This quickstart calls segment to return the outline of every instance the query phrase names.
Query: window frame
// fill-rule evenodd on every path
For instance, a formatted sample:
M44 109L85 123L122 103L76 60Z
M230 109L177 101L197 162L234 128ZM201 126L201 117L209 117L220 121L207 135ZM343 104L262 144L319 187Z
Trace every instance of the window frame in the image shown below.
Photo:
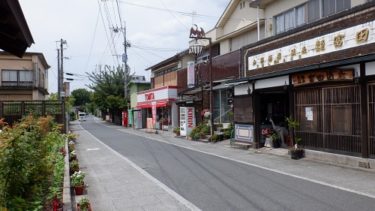
M1 85L4 86L33 86L33 71L31 70L27 70L9 69L2 69L1 72ZM4 74L7 72L15 74L15 80L4 80ZM30 79L28 80L21 80L21 72L24 72L30 74ZM13 79L14 77L14 75L13 75Z
M307 20L307 2L306 2L284 11L274 16L273 19L274 24L275 28L274 34L279 34L287 31L301 26L308 23ZM303 7L304 9L304 18L303 23L302 23L298 25L298 20L297 9ZM293 22L293 26L288 28L286 28L286 14L290 13L291 12L292 12ZM283 27L282 30L279 31L278 22L277 18L282 17L282 23Z

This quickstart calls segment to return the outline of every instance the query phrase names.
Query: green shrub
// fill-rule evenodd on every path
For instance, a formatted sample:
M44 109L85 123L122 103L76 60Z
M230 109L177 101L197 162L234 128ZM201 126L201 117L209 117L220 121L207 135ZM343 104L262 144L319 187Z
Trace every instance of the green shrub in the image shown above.
M216 134L213 134L210 139L210 141L215 143L221 140L220 136Z
M201 132L207 135L211 134L210 133L210 126L206 124L202 124L201 127Z
M52 121L52 117L42 117L38 119L31 116L27 116L20 122L10 127L6 126L0 134L0 206L12 210L42 210L44 205L50 196L54 194L58 197L60 191L57 190L58 185L62 191L62 184L64 169L64 158L60 151L64 144L64 140L56 124Z
M173 129L173 133L178 134L180 134L180 127L177 127Z
M234 129L233 124L230 124L228 128L224 130L224 134L222 135L224 135L224 139L228 139L231 138L233 129Z

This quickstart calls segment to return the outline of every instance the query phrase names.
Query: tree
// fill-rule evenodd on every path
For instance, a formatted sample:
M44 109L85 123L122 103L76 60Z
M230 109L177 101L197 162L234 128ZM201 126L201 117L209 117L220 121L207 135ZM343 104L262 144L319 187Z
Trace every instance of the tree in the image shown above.
M58 98L57 93L52 93L48 96L48 100L58 100Z
M129 100L129 93L126 100L124 98L124 90L125 72L121 66L115 67L111 67L107 65L103 69L101 68L97 71L91 73L87 73L89 80L93 83L88 86L94 91L92 97L92 101L101 111L105 111L109 110L112 115L121 115L121 111L127 107L127 103ZM131 80L131 76L127 72L127 85ZM129 66L127 69L130 70Z
M74 98L75 99L74 104L74 106L84 106L88 103L90 102L90 92L87 90L83 88L81 88L79 89L73 90L71 94Z
M105 65L104 70L100 69L99 71L88 73L89 80L93 83L89 87L94 91L93 100L97 106L101 109L114 109L113 105L118 105L117 109L118 108L125 108L127 104L119 101L124 101L124 71L120 65L116 68ZM106 101L109 96L115 96L119 102L113 103L114 98L111 99L111 105ZM128 74L128 85L131 80L131 76ZM127 99L129 99L129 94Z

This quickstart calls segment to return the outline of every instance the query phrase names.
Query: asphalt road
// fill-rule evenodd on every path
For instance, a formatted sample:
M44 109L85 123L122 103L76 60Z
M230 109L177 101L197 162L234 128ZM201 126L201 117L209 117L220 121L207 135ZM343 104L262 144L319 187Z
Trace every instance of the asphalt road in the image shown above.
M357 210L363 211L367 210L371 211L375 210L375 199L295 178L239 163L229 160L164 143L142 137L124 133L112 128L107 127L90 120L81 123L84 128L110 147L123 155L145 170L154 177L203 210L279 210L297 211L306 210L346 210L350 211Z

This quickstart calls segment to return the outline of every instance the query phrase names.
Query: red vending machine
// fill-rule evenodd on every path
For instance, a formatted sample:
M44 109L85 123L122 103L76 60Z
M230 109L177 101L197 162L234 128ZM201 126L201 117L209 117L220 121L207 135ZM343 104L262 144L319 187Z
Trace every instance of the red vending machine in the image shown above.
M127 127L128 127L128 113L125 111L123 111L122 114L122 126Z

